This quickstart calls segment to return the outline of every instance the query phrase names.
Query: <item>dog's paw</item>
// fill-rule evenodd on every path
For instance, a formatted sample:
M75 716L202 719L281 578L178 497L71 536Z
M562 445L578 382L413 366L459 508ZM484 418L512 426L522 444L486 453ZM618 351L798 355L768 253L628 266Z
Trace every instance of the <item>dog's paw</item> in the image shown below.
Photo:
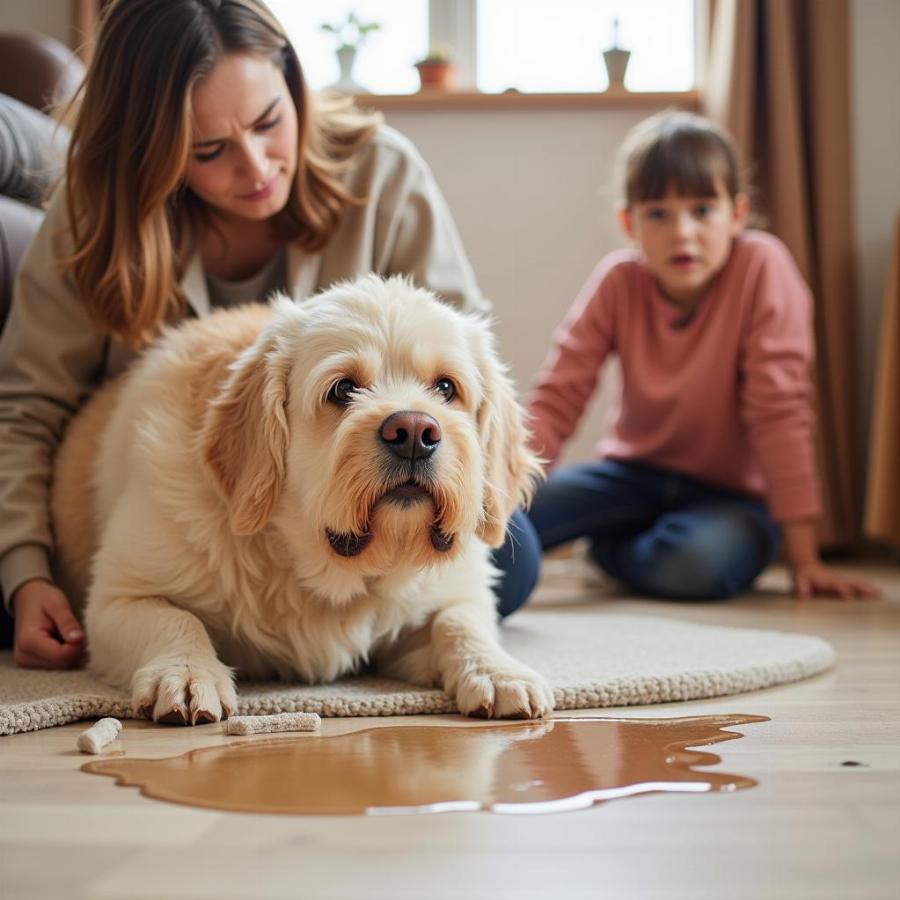
M456 695L457 706L462 714L484 718L506 718L529 719L540 718L552 711L554 707L554 698L552 690L542 676L525 666L500 664L496 666L483 665L469 668L461 678L457 686Z
M233 714L237 708L237 698L229 669L220 663L204 664L167 662L148 665L136 671L132 681L132 707L135 715L170 724L193 725L219 721Z

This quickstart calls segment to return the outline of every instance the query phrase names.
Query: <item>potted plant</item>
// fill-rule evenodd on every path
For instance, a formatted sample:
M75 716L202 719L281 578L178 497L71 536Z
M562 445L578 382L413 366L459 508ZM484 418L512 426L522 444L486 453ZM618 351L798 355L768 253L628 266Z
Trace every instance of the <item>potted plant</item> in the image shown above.
M340 72L339 80L330 87L335 90L351 93L363 92L365 90L353 80L352 71L358 50L370 34L380 29L380 22L363 22L354 11L350 11L344 21L336 23L321 23L320 30L334 35L338 42L336 51Z
M445 46L434 45L429 50L427 55L415 64L420 80L421 90L429 90L452 91L456 86L456 69L450 49Z

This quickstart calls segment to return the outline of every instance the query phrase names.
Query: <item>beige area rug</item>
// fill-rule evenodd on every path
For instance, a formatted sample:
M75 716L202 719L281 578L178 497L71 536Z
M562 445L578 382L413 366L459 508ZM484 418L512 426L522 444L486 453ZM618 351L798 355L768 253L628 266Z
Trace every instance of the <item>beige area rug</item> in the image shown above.
M656 616L612 614L595 610L551 611L521 611L502 626L503 645L515 656L544 674L553 684L557 710L637 705L715 697L746 692L803 679L831 667L835 659L832 647L820 638L774 631L699 625ZM0 735L31 731L98 716L132 717L128 696L97 681L84 671L46 672L15 668L9 652L0 653ZM242 683L239 688L240 714L262 714L287 711L310 711L325 716L377 716L454 712L454 702L439 690L417 688L401 682L365 675L325 685L309 686L274 683Z

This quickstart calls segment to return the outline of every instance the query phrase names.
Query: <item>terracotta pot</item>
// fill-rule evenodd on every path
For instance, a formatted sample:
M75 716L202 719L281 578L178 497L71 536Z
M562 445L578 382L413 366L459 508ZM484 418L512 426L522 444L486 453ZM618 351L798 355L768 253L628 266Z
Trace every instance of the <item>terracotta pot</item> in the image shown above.
M439 61L423 61L416 64L420 80L421 90L430 90L453 91L456 85L456 69L454 63Z

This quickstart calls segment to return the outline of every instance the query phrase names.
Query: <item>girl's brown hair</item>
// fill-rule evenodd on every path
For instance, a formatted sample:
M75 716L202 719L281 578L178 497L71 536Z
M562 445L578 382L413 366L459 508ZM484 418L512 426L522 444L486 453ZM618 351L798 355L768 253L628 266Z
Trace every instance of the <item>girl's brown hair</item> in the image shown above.
M716 195L716 181L721 181L732 200L745 189L735 146L730 136L709 120L687 112L666 111L645 119L630 131L623 145L619 159L621 193L620 202L628 209L635 203L660 200L671 187L681 196L707 197Z
M272 219L277 236L314 252L328 244L347 205L364 202L350 194L339 178L352 154L370 139L381 117L360 113L350 102L314 100L307 88L299 61L281 26L261 0L114 0L104 14L91 66L70 110L75 119L67 160L65 191L74 250L62 265L72 276L90 313L100 327L136 348L146 343L165 319L183 314L184 300L177 287L200 225L206 221L204 204L184 186L183 179L192 144L192 88L226 53L245 53L272 59L282 71L298 114L299 147L297 172L287 206Z

